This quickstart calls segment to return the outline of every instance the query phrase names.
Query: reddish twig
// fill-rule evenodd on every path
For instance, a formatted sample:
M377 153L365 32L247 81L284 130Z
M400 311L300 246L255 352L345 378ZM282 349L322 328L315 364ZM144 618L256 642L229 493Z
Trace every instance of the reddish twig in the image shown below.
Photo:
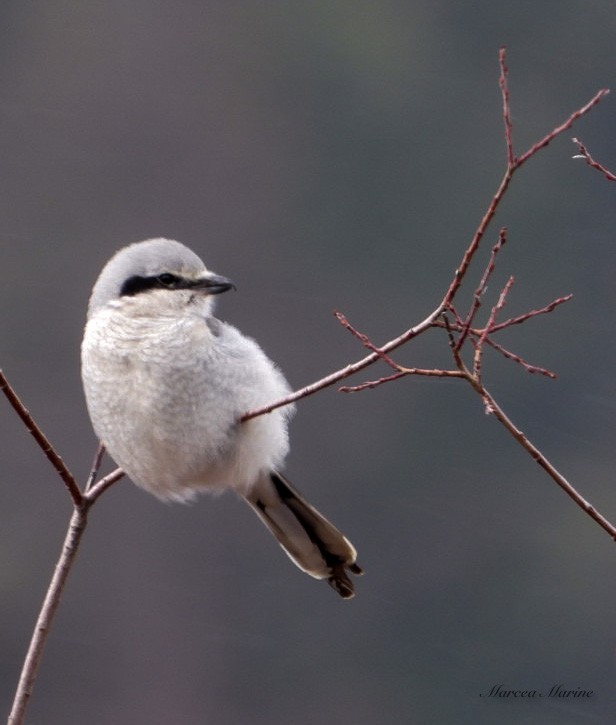
M88 490L84 495L85 500L91 505L95 502L98 497L119 480L125 476L125 472L120 468L119 467L101 479Z
M79 506L82 502L82 494L75 479L70 471L42 431L10 385L2 370L0 370L0 388L28 431L33 437L58 474L68 490L75 505Z
M88 506L76 506L73 512L59 558L56 566L35 626L18 684L12 708L8 720L8 725L22 725L25 715L25 711L30 698L51 625L60 601L63 590L77 553L79 544L86 527Z
M448 377L461 378L465 377L461 371L457 370L434 369L406 368L400 367L400 370L395 374L371 381L368 381L355 386L341 386L338 392L348 393L359 392L366 389L373 389L384 383L390 382L399 378L409 375L426 376L440 378Z
M466 318L462 326L461 333L456 343L456 350L460 350L465 341L474 319L481 305L481 300L487 289L488 282L495 269L497 255L500 250L507 240L507 231L504 226L499 233L499 239L492 248L489 260L479 284L474 293L472 303Z
M514 325L520 324L536 316L551 312L558 306L572 299L573 295L569 294L554 300L547 305L539 309L534 309L513 318L510 318L500 323L495 323L491 330L491 334L497 332ZM457 314L452 306L449 310L457 317L453 325L453 330L460 332L465 328L465 324ZM482 334L484 328L474 328L472 327L468 329L469 334L478 337ZM437 320L433 323L435 327L452 328L452 323L446 323Z
M453 314L455 319L455 323L454 323L456 331L460 331L464 328L465 322L457 311L453 304L449 304L446 312ZM442 316L442 321L436 320L434 324L435 326L444 327L448 330L452 330L453 328L444 312Z
M473 310L481 305L481 299L487 290L487 285L489 280L495 269L497 254L507 241L507 228L503 226L499 232L499 238L495 245L493 246L488 263L477 288L474 294L474 299L475 301Z
M393 369L399 371L401 370L400 366L391 359L385 352L374 345L365 334L360 332L353 327L342 313L335 311L334 315L341 325L351 333L355 337L361 341L364 346L375 354Z
M517 363L527 371L532 374L536 373L543 375L552 379L556 379L557 375L553 372L544 368L528 363L518 355L508 350L498 343L488 337L485 342L505 357Z
M454 337L452 328L447 314L443 313L442 318L442 322L446 330L448 338L448 343L457 369L466 376L470 375L461 357L460 351L457 347L456 341ZM456 312L457 321L460 319ZM449 309L453 311L453 307ZM460 321L459 324L464 325ZM438 322L434 324L439 324Z
M522 431L518 429L500 407L495 400L483 385L476 387L477 383L472 383L484 400L486 410L493 414L496 418L531 457L537 464L541 466L544 470L571 499L608 533L611 538L616 542L616 528L594 508L554 466L543 454L539 449L535 447Z
M570 300L573 296L572 293L558 298L542 308L532 310L523 314L494 325L491 332L496 332L505 328L522 323L533 317L551 312L558 306Z
M370 381L353 386L342 386L338 388L338 392L349 393L359 392L367 389L373 389L382 384L396 380L409 374L407 371L400 371L391 375L380 378L376 380Z
M505 305L507 296L514 282L513 276L511 276L500 293L497 303L492 308L487 322L479 337L475 346L475 353L473 363L473 373L476 378L480 380L481 374L481 363L484 344L495 323L496 316Z
M104 455L105 449L104 445L100 442L95 454L85 487L84 488L84 495L89 491L94 484Z
M276 409L290 404L302 398L307 397L348 377L362 370L382 358L383 354L396 349L433 326L434 321L442 312L440 306L424 320L388 342L379 348L379 353L374 352L360 360L343 368L272 403L247 412L240 418L240 422L244 422L260 415L266 414Z
M586 146L575 137L571 140L578 146L579 154L573 156L574 159L584 159L589 166L601 172L608 181L616 181L616 175L600 163L595 160L590 154Z
M549 133L542 139L533 145L523 154L516 159L516 168L519 167L540 150L546 146L559 135L566 131L580 118L587 113L607 95L609 94L609 89L600 89L589 102L570 115L568 119Z
M499 61L500 69L499 86L501 91L503 110L503 116L507 154L507 162L508 168L512 168L515 163L515 158L513 149L512 134L512 124L510 111L509 92L507 80L508 69L506 65L506 47L504 46L499 49Z
M446 292L436 309L421 322L378 348L379 352L374 352L360 360L345 367L272 403L247 412L239 419L241 423L302 399L336 383L358 372L371 365L386 354L403 345L437 324L443 312L452 308L454 298L479 247L480 243L504 196L515 172L528 160L558 135L569 128L574 122L593 108L609 92L603 88L588 103L573 113L563 122L519 157L514 156L512 164L508 153L507 168L454 274ZM499 58L501 69L501 90L503 102L503 111L506 128L511 119L509 96L505 63L505 48L501 48Z
M22 421L50 462L66 486L73 502L74 508L63 546L36 622L23 665L8 720L8 725L21 725L24 721L25 711L31 695L50 629L87 523L87 517L89 509L99 495L123 475L123 471L116 471L88 490L97 473L104 449L99 445L83 495L75 479L11 386L2 371L0 371L0 388Z

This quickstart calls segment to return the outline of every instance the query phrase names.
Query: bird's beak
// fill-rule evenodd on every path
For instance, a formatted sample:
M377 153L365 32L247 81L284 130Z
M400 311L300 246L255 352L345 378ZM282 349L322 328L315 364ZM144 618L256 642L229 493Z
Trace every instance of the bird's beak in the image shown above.
M197 280L191 284L191 288L209 295L216 295L227 291L232 288L236 289L235 284L227 278L213 274L209 274L207 277Z

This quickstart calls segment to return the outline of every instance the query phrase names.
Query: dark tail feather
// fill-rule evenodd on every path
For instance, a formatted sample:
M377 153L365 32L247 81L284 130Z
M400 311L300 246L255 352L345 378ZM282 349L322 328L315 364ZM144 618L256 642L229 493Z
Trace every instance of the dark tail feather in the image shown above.
M356 563L356 550L337 528L328 521L279 473L272 472L263 475L247 497L248 502L276 538L285 551L298 567L315 578L324 579L344 598L354 597L353 584L346 570L357 575L364 573Z

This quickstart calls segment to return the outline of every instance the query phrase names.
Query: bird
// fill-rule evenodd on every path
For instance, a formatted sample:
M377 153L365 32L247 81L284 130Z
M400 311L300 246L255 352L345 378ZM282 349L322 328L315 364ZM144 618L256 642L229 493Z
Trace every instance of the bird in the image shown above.
M362 575L355 548L345 536L304 498L280 471L289 449L288 422L294 410L291 404L242 422L242 415L282 399L292 390L281 372L254 340L212 314L216 297L236 286L227 278L210 271L195 252L173 239L155 238L129 244L115 253L103 268L91 292L81 350L81 368L86 404L94 431L108 453L136 485L162 500L188 502L201 492L219 493L231 489L251 507L295 564L312 577L327 581L344 600L356 594L349 574Z

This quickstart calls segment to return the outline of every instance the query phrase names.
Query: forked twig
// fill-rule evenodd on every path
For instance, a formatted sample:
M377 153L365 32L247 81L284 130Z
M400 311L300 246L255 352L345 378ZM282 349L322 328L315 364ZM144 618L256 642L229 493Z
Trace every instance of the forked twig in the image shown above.
M481 300L486 292L488 282L495 269L497 255L507 240L507 231L504 226L499 233L499 239L492 248L490 257L479 284L474 293L471 307L468 312L465 321L461 323L462 330L455 345L457 352L462 348L475 317L481 305Z
M88 512L91 506L100 494L125 474L119 469L92 486L98 471L104 449L100 446L95 456L88 480L82 493L73 475L55 450L9 383L4 373L0 369L0 389L48 459L68 490L73 503L73 512L59 557L37 619L20 674L12 707L8 720L8 725L22 725L52 623L87 524Z
M484 346L489 334L490 334L495 323L496 317L505 304L507 296L514 282L513 275L507 281L499 296L497 303L492 308L487 322L485 327L482 331L475 345L475 352L473 362L473 374L479 381L481 378L481 360Z
M575 137L571 140L578 146L579 154L572 156L575 160L581 158L585 160L588 165L602 173L608 181L616 181L616 175L613 173L603 165L595 160L590 154L588 150L584 144Z
M429 375L437 377L457 377L466 379L481 397L487 412L494 413L496 417L524 448L568 494L571 498L616 540L616 528L595 510L538 451L505 415L481 382L481 363L484 345L488 344L507 358L519 364L528 372L555 377L553 372L528 363L520 356L492 340L491 335L516 324L520 324L538 315L552 312L557 306L570 299L571 295L560 297L544 307L498 323L495 318L504 305L514 279L509 278L490 314L485 326L479 329L472 326L496 263L496 256L506 241L506 228L502 229L476 291L466 319L461 318L454 306L454 301L482 239L500 204L516 171L542 149L600 102L609 91L601 88L589 101L520 155L516 156L513 145L513 127L511 118L505 47L499 51L500 82L507 161L505 173L485 212L439 305L424 321L388 343L378 346L363 333L352 327L341 313L336 313L340 322L372 352L370 356L269 406L244 414L243 420L262 414L312 393L370 365L380 359L394 370L394 374L353 386L340 387L341 392L356 392L377 387L409 375ZM388 353L429 329L446 326L451 351L458 370L429 370L405 367L393 361ZM460 352L469 336L474 350L472 370L467 369ZM454 313L455 321L452 326L443 312ZM454 340L454 329L461 334Z

